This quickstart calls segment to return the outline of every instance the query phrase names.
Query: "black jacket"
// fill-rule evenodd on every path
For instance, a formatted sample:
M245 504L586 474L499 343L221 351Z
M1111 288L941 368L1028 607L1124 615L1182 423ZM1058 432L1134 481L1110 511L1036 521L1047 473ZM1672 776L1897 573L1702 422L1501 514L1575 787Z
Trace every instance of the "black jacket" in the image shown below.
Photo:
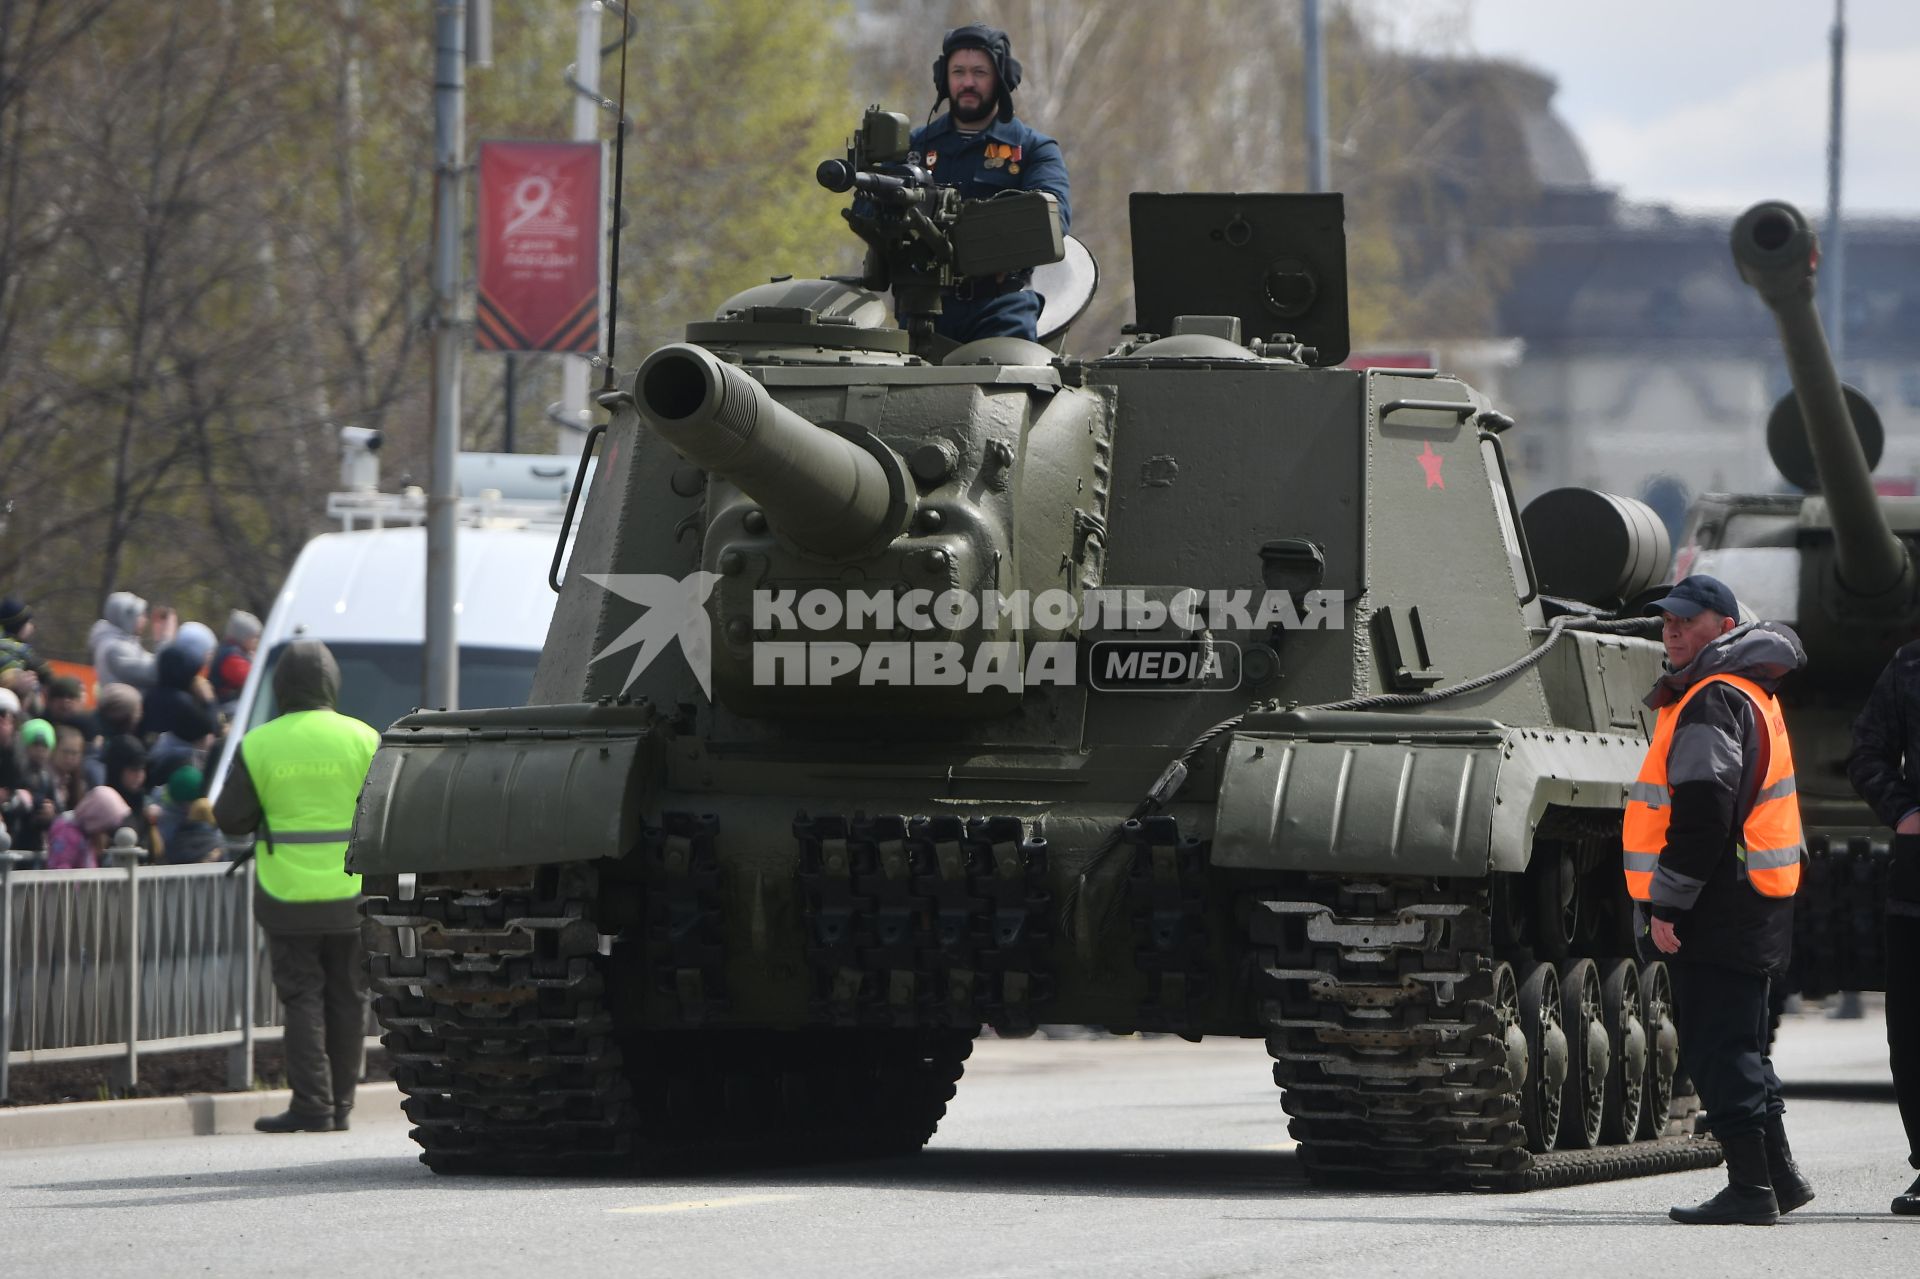
M1768 762L1768 737L1749 697L1721 681L1702 690L1681 710L1666 760L1671 802L1666 842L1651 884L1652 915L1673 923L1682 948L1669 961L1705 963L1776 976L1785 974L1791 953L1793 899L1764 897L1746 882L1736 846ZM1686 668L1663 676L1645 702L1656 710L1680 700L1694 684L1716 673L1743 676L1770 692L1806 662L1803 649L1790 629L1772 622L1742 626L1709 644Z
M1888 827L1896 826L1905 814L1920 808L1920 640L1899 649L1879 677L1853 728L1853 744L1846 769L1853 787ZM1895 836L1887 893L1890 912L1906 915L1920 914L1920 836Z
M1882 672L1853 727L1853 744L1846 769L1853 787L1887 826L1893 827L1909 812L1920 808L1920 640L1899 649Z

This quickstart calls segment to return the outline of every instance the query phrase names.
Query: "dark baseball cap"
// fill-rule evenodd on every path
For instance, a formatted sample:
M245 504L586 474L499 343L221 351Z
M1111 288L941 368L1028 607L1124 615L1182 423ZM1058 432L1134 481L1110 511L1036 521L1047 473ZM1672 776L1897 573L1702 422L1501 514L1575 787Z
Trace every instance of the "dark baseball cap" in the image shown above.
M1739 606L1731 589L1714 577L1697 574L1683 579L1672 587L1664 597L1649 604L1645 610L1649 615L1664 612L1685 619L1690 619L1707 610L1737 619L1739 615Z

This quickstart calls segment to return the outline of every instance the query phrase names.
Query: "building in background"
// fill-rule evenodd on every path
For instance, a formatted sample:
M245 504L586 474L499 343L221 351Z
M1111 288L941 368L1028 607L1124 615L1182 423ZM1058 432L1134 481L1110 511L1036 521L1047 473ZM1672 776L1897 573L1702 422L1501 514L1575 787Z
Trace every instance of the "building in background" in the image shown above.
M1649 501L1674 527L1691 496L1708 491L1773 491L1785 485L1767 457L1763 432L1768 409L1790 387L1770 314L1735 272L1727 240L1738 209L1678 211L1665 206L1625 204L1595 184L1578 140L1552 108L1552 79L1508 62L1452 59L1415 63L1435 108L1434 163L1467 183L1491 181L1520 197L1506 215L1482 218L1471 232L1482 244L1450 243L1431 218L1410 222L1403 233L1413 260L1440 280L1457 262L1502 271L1492 323L1478 333L1410 332L1388 346L1432 348L1447 368L1448 347L1477 336L1464 350L1512 352L1503 368L1458 367L1523 425L1508 441L1510 465L1524 497L1561 486L1589 486ZM1876 404L1888 443L1876 477L1885 493L1913 493L1920 478L1920 217L1849 217L1844 378Z

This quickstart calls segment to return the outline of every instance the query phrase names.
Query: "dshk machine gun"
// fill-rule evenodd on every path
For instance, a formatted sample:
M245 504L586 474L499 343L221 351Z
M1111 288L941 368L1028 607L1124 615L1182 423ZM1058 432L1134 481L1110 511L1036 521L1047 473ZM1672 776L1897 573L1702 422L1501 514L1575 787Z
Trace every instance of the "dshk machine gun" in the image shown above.
M865 270L856 283L877 292L892 288L900 318L917 354L936 350L933 323L942 310L942 292L965 280L987 278L1061 261L1067 251L1057 202L1049 192L1011 191L987 200L963 200L957 189L937 184L928 170L910 159L908 117L872 108L854 135L846 158L824 161L815 172L820 185L835 193L856 192L864 198L842 213L855 233L870 246Z

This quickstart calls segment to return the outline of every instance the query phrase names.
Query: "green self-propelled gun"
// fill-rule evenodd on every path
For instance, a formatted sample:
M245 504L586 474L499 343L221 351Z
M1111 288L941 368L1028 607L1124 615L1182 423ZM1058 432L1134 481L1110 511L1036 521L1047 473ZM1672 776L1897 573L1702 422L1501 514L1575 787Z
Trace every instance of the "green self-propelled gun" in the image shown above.
M896 145L905 129L876 112L833 184L856 193L854 225L872 249L865 281L781 280L735 297L602 398L610 416L529 706L409 715L387 731L360 804L350 859L367 877L377 1008L424 1160L440 1171L589 1168L718 1152L749 1158L914 1151L932 1136L981 1027L1016 1036L1044 1023L1266 1039L1302 1164L1316 1177L1359 1171L1434 1186L1518 1188L1712 1163L1718 1147L1686 1135L1693 1099L1673 1096L1677 1049L1664 968L1636 959L1619 863L1621 810L1644 750L1659 652L1642 621L1612 616L1665 566L1642 507L1600 498L1618 527L1534 561L1501 455L1507 419L1461 380L1431 371L1348 370L1341 197L1240 194L1133 196L1137 324L1100 359L1006 336L944 350L925 320L960 262L1044 264L1062 253L1046 203L981 215L895 194L926 189ZM881 279L912 298L895 328Z

